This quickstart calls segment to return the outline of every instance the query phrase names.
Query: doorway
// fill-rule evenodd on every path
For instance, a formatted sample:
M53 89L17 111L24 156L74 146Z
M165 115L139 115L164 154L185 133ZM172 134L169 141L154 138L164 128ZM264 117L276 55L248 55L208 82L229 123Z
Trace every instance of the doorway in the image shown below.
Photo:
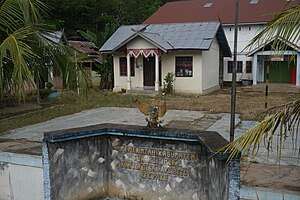
M149 87L154 87L155 85L155 57L151 56L150 58L150 56L146 58L144 56L143 61L143 74L144 86ZM159 84L161 87L161 61L159 61Z

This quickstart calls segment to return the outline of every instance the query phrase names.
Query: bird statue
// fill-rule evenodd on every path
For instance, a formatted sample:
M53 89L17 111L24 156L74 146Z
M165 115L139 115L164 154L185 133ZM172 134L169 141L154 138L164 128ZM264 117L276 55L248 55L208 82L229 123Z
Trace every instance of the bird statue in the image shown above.
M135 104L144 115L149 116L149 117L145 119L148 122L147 127L161 127L161 122L162 124L163 120L159 120L159 117L163 117L165 115L166 111L166 104L165 100L163 104L162 104L157 101L154 100L156 99L151 99L149 103L143 103L137 99L132 101L135 103Z

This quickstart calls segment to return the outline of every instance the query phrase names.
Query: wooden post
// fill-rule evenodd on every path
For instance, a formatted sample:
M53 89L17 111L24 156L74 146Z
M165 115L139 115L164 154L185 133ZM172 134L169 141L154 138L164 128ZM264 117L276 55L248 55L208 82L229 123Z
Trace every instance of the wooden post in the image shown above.
M233 64L232 79L231 98L231 108L230 127L230 141L231 143L234 139L235 121L236 102L236 80L237 62L237 48L238 30L238 12L239 0L236 0L235 3L235 22L234 41L234 47Z
M130 60L130 56L128 52L127 57L127 90L131 90L131 67L130 69L131 65Z
M79 71L78 67L77 58L76 49L74 52L75 58L75 62L76 76L76 82L77 94L79 95L80 94L79 83L79 76L78 69Z
M265 109L269 108L268 107L268 87L269 73L269 65L267 65L266 80L265 96Z

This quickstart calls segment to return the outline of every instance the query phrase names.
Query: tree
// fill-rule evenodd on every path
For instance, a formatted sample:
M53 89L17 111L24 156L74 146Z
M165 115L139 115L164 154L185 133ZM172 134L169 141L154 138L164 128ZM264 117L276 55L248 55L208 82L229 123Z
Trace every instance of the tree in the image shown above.
M106 24L115 24L117 27L121 25L128 24L140 24L156 11L159 7L173 0L101 0L101 2L94 0L82 1L84 0L42 0L51 6L52 10L52 15L47 17L47 21L58 27L56 28L65 28L68 37L79 37L76 33L77 30L89 30L95 33L104 32Z
M102 54L101 64L96 64L97 70L96 70L99 75L100 75L100 89L112 89L112 75L113 69L112 56L108 54ZM93 32L89 30L86 30L86 32L79 30L78 31L83 38L89 41L94 43L97 47L99 49L114 32L116 30L116 26L113 24L106 24L104 31L96 33Z
M2 0L0 3L0 70L0 81L1 79L0 88L0 102L3 102L5 94L13 93L18 100L25 99L25 94L24 81L26 80L28 85L33 85L34 81L28 66L26 60L31 60L37 57L33 50L29 45L29 38L36 33L35 25L39 22L40 14L39 10L46 10L46 6L42 2L35 0L27 0L23 1L19 0Z
M296 139L300 131L299 127L300 123L300 99L269 109L264 112L263 119L260 123L247 131L238 138L221 149L220 151L229 152L230 150L230 155L229 160L233 159L236 156L242 151L242 156L246 156L251 152L253 157L258 152L260 144L264 141L267 141L267 149L270 150L272 146L272 142L277 131L279 135L278 153L280 161L284 139L288 136L295 137ZM285 50L290 43L296 44L299 42L300 36L300 5L288 9L277 15L267 25L265 29L250 41L246 48L251 48L272 43L272 48L276 51Z
M35 79L39 80L40 78L39 72L40 68L45 68L45 58L47 58L48 62L59 68L60 71L64 72L65 83L70 83L71 80L67 74L74 70L74 68L66 68L71 64L69 62L59 66L59 61L58 56L62 57L62 55L67 56L67 51L64 50L58 45L51 43L46 36L50 34L47 26L41 23L42 15L46 15L49 10L47 6L40 0L0 0L0 104L2 104L6 96L11 95L19 101L25 101L25 90L29 88L38 88L34 80Z

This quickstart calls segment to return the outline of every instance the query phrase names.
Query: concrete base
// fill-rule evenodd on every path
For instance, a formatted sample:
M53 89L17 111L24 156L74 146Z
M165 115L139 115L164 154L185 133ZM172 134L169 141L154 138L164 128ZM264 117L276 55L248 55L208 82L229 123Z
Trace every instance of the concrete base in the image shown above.
M228 199L228 171L232 174L226 163L228 154L219 153L215 154L215 150L229 143L216 132L206 132L184 129L170 129L162 128L152 129L147 127L110 124L103 124L94 126L45 133L44 138L45 151L43 157L45 174L45 199L49 200L60 199L100 199L106 196L127 199L149 200L158 199L172 200L193 199L205 199L224 200ZM239 170L232 172L239 174Z

